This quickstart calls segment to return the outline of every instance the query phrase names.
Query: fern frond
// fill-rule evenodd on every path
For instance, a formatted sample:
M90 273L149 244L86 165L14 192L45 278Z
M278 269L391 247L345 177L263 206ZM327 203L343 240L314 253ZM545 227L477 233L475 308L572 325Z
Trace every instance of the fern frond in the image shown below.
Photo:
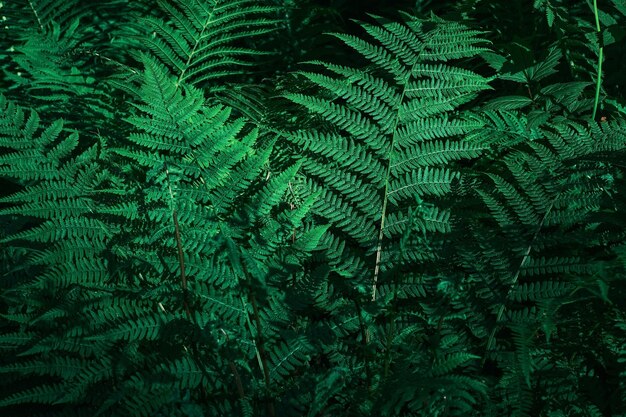
M328 91L332 99L300 93L287 93L285 97L317 114L328 123L328 128L293 132L288 139L304 149L302 168L308 177L304 188L321 194L323 203L313 209L332 224L330 232L339 236L344 233L357 245L363 249L363 266L370 269L355 272L354 276L378 275L381 251L406 230L402 214L406 205L411 205L415 195L435 197L447 195L456 177L454 172L445 168L454 161L478 156L484 148L460 141L457 137L481 128L483 124L456 110L488 87L488 80L455 64L455 60L475 56L484 50L485 41L477 36L481 33L443 20L424 21L408 16L404 23L385 22L381 18L377 24L361 23L370 40L350 35L334 34L337 38L363 56L371 65L365 71L318 61L311 63L324 68L333 75L310 72L298 73L314 85ZM324 168L332 160L339 169L332 171ZM436 230L446 230L447 226L441 225ZM442 221L447 217L441 215L437 220Z
M159 0L159 5L167 18L145 17L141 19L141 29L147 32L141 39L140 49L145 47L176 76L176 86L183 82L188 85L205 85L242 73L241 67L249 65L249 60L265 53L254 49L238 46L239 40L257 37L273 31L278 21L274 16L279 9L271 6L261 5L254 1L248 0L225 1L221 0L205 0L183 1Z

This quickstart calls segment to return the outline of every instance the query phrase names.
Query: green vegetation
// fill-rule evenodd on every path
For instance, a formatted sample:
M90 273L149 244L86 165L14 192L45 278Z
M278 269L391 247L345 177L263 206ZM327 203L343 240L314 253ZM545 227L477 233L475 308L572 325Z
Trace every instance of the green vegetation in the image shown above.
M4 0L0 12L0 414L18 417L153 417L248 416L279 417L626 416L626 0L449 0L445 1L255 0Z

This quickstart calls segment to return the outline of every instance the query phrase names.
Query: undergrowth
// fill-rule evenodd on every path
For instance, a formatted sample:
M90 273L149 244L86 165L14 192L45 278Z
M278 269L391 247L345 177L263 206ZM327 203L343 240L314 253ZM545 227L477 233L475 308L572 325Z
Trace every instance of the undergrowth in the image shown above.
M444 1L172 0L146 1L17 0L0 2L0 413L9 416L434 416L626 416L626 235L625 220L626 92L624 87L626 8L625 0L452 0Z

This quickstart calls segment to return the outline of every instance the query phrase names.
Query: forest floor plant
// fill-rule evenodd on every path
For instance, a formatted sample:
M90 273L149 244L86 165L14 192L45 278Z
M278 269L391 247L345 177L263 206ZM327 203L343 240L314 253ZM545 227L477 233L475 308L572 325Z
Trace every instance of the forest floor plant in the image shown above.
M626 90L626 2L622 0L430 0L379 2L288 0L19 0L0 2L0 411L7 416L86 417L244 416L249 417L452 416L626 416Z

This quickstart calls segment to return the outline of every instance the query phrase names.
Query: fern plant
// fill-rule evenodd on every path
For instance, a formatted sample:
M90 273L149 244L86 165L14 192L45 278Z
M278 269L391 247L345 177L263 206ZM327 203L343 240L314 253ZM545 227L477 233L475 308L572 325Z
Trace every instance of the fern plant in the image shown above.
M340 10L355 15L374 3L330 2L339 31L324 40L310 37L327 25L300 27L321 15L309 1L179 0L92 3L79 1L30 0L0 3L5 24L0 41L0 188L0 411L14 416L374 416L588 416L624 414L624 340L624 157L626 130L616 69L623 9L619 0L573 4L571 16L562 13L562 1L416 1L414 11L391 19L372 14L355 23L341 21ZM309 52L313 58L288 77L283 71ZM278 66L276 51L291 51Z
M34 150L20 149L19 142L5 140L19 151L3 156L4 174L32 172L25 177L38 183L3 200L14 204L1 212L5 217L24 213L45 219L40 225L28 227L3 239L25 249L28 260L11 275L27 270L7 294L23 307L4 316L11 323L22 323L25 316L34 319L29 329L13 328L23 338L17 346L4 339L4 348L13 360L1 369L3 373L54 377L56 383L30 380L30 384L6 395L2 406L30 403L59 404L58 410L80 406L95 413L149 415L189 403L189 396L206 396L205 390L243 385L241 375L254 353L262 350L259 327L255 338L242 332L264 304L253 300L262 293L271 264L297 266L300 259L314 249L324 228L297 230L305 210L283 212L281 224L264 218L277 207L297 166L263 183L258 194L242 207L231 210L261 174L270 150L253 151L254 130L237 142L233 138L243 127L241 120L226 124L228 110L204 107L201 92L190 87L183 94L160 65L147 59L143 92L145 104L136 104L142 112L128 120L138 130L124 147L107 149L104 143L98 159L108 163L96 163L96 147L61 165L78 143L76 133L37 159L36 151L61 134L61 122L44 133ZM234 357L211 370L206 360L219 352ZM261 235L247 242L249 222L260 223ZM23 117L18 107L8 106L16 128ZM214 404L214 414L229 411L229 402ZM293 236L295 244L290 254L280 247ZM38 127L35 113L26 123L34 133ZM240 391L242 406L253 400ZM36 166L38 160L46 160L45 171ZM185 380L177 382L171 374L185 375ZM133 159L135 166L129 170L125 158ZM181 125L173 132L169 126L173 121ZM171 114L174 103L183 113ZM102 384L112 387L110 391L96 388ZM220 374L228 377L219 383Z
M461 137L484 126L466 108L480 93L489 89L489 79L462 67L486 50L487 42L479 37L480 33L457 23L439 19L423 20L407 15L402 23L388 22L381 18L375 24L361 23L370 39L338 34L334 35L364 57L364 69L317 62L328 74L302 71L297 74L323 92L314 95L296 92L284 94L286 98L317 115L319 128L290 132L286 137L298 151L295 157L301 161L305 178L298 188L299 194L320 193L320 198L311 211L320 221L331 224L327 241L332 280L350 298L358 298L355 310L362 332L355 335L363 343L362 370L354 375L364 381L364 392L352 394L366 401L367 396L383 399L361 406L361 413L398 414L407 409L433 413L440 407L464 414L485 390L480 381L464 376L460 366L471 364L476 358L460 346L461 339L449 338L443 352L423 339L412 342L421 347L408 351L396 346L410 335L442 330L440 325L448 313L435 293L442 277L435 270L443 247L441 240L429 236L434 233L447 233L450 229L450 213L444 201L458 177L454 161L479 156L484 146L463 141ZM399 381L422 379L423 390L409 382L407 392L398 386ZM406 304L411 298L429 313L419 313ZM428 369L427 375L406 373L405 369ZM453 383L464 378L469 385L463 390ZM441 400L437 406L430 403L433 395Z
M139 15L132 32L121 32L121 36L133 36L136 40L130 44L138 50L148 51L168 68L177 78L178 83L184 82L198 86L211 86L211 91L218 91L218 81L232 80L236 75L240 78L246 74L245 68L251 65L250 59L265 55L262 51L246 47L244 41L259 37L276 30L277 21L275 16L280 9L269 4L247 0L234 1L214 0L175 1L165 0L158 2L160 10L156 16Z
M64 129L60 120L34 140L40 123L36 111L26 120L20 107L3 102L7 114L3 129L3 146L15 150L2 156L3 176L24 186L24 190L7 196L2 216L15 219L42 218L42 223L26 222L3 240L12 243L12 250L24 256L24 263L8 272L13 283L4 295L23 307L9 308L5 315L7 331L22 340L15 345L8 333L2 344L8 360L1 369L15 384L2 399L2 408L27 406L36 414L33 404L44 404L63 414L75 409L95 414L144 415L196 412L199 397L209 404L207 412L222 414L235 407L246 410L258 395L249 389L250 379L242 377L254 355L262 355L262 372L269 374L260 317L266 302L257 301L267 284L265 277L276 268L291 270L315 248L324 228L299 229L307 208L291 211L279 206L298 165L282 173L268 172L267 161L271 147L255 150L256 131L247 129L243 120L230 121L228 109L205 106L203 92L191 86L184 87L161 64L146 56L134 112L126 121L134 132L111 148L103 136L99 143L79 153L79 135L75 132L62 141L57 139ZM232 358L216 362L217 373L207 367L207 358L224 354ZM210 401L208 391L215 397L220 385L229 393L218 402ZM19 326L25 316L34 318L28 330ZM185 375L184 381L177 381L173 374ZM259 188L253 196L247 190Z
M580 326L580 306L589 303L590 298L609 303L608 288L619 282L619 277L606 275L606 262L613 256L610 248L623 238L621 230L615 228L616 209L607 190L614 186L614 178L621 175L619 169L600 156L608 151L623 152L623 124L590 128L563 119L531 128L530 120L521 114L489 111L485 114L486 128L479 140L490 139L495 141L494 156L489 166L476 165L473 179L466 184L468 192L478 196L487 211L475 206L466 210L476 213L475 220L469 222L462 232L465 241L469 235L472 245L458 250L462 255L468 296L460 303L477 303L468 324L469 330L484 341L485 360L503 361L498 368L507 370L500 383L513 409L502 409L502 414L530 415L541 397L540 376L548 370L562 369L561 357L557 355L550 365L550 354L561 342L561 332L568 333ZM568 402L577 397L581 408L603 406L578 392L572 385ZM563 395L551 393L548 397L554 402ZM504 334L505 341L500 341L499 336Z

